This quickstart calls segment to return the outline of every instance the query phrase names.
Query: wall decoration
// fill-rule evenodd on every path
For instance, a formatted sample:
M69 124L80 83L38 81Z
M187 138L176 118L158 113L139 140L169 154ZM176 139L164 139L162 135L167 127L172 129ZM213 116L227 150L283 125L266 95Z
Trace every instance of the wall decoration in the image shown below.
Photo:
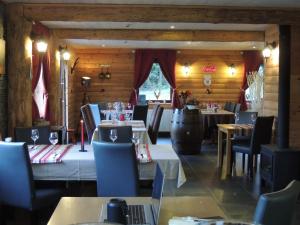
M204 66L202 71L205 73L212 73L216 72L217 68L216 65L206 65L208 66Z
M205 76L204 74L203 82L206 88L206 90L207 94L211 94L211 89L210 89L212 81L211 79L211 75L210 74L206 74Z

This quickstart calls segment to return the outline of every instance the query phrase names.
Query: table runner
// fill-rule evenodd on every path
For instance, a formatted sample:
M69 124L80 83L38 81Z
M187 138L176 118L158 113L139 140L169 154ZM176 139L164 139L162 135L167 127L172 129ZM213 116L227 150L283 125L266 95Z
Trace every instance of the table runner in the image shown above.
M43 145L29 146L29 152L31 163L35 164L52 163L58 163L62 162L62 157L68 152L72 145L71 144L69 145Z

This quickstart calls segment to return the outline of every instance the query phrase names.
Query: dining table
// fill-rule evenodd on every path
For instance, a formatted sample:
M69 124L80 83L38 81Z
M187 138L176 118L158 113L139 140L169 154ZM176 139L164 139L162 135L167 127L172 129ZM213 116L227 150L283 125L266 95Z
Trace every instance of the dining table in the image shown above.
M86 152L80 152L81 146L79 145L56 145L55 147L47 145L37 145L36 149L32 149L32 146L29 146L29 151L32 165L34 180L62 180L66 181L71 180L75 180L79 181L84 180L96 180L96 169L93 149L91 145L85 145ZM141 149L139 151L141 154L137 155L139 175L139 179L144 180L151 180L154 178L156 165L158 162L165 174L166 179L175 180L177 188L181 186L186 182L186 177L180 160L170 144L160 145L141 144ZM144 155L140 155L144 152Z
M121 121L115 120L101 120L100 125L99 123L96 129L95 129L92 137L92 141L99 141L100 139L99 135L101 134L98 131L99 127L108 127L127 126L132 126L132 131L133 133L137 133L139 137L139 142L143 144L146 144L151 143L150 139L148 135L147 129L143 120L127 120Z
M222 168L223 156L223 134L225 134L226 138L225 137L226 142L226 146L225 151L226 152L225 157L225 175L230 177L231 173L231 156L232 158L231 151L232 139L233 135L244 136L250 136L252 132L253 128L253 124L217 124L218 130L218 153L217 166L218 168Z

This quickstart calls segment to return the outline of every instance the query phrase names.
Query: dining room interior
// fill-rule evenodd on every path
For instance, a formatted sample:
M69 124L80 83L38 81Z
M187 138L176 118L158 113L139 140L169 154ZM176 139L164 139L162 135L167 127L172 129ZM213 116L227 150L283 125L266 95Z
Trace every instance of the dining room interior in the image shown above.
M300 97L300 43L300 3L295 0L288 0L284 2L267 0L250 2L218 1L129 1L125 0L69 1L1 0L0 5L0 174L0 224L70 224L99 222L100 209L113 197L124 198L128 202L146 202L153 196L157 170L162 169L164 174L163 193L159 224L176 224L190 216L204 223L222 220L238 224L253 224L275 225L280 224L300 225ZM272 202L272 196L278 192L286 202L280 207ZM263 202L266 198L268 203L273 214L264 209ZM79 205L93 209L88 213L82 213ZM47 208L41 213L36 213L41 208Z

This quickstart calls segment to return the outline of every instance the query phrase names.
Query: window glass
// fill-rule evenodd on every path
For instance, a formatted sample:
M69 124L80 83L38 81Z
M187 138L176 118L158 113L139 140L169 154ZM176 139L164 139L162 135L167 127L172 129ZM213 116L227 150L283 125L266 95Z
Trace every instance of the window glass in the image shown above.
M139 92L140 95L144 95L146 96L146 100L148 100L155 101L153 100L170 101L171 99L171 88L168 82L165 78L158 63L153 63L149 76L142 86L140 87Z
M260 102L263 97L263 93L264 75L264 67L261 65L259 68L259 70L248 74L247 75L248 88L245 91L245 97L247 101L251 101L251 102L255 101L256 102Z

